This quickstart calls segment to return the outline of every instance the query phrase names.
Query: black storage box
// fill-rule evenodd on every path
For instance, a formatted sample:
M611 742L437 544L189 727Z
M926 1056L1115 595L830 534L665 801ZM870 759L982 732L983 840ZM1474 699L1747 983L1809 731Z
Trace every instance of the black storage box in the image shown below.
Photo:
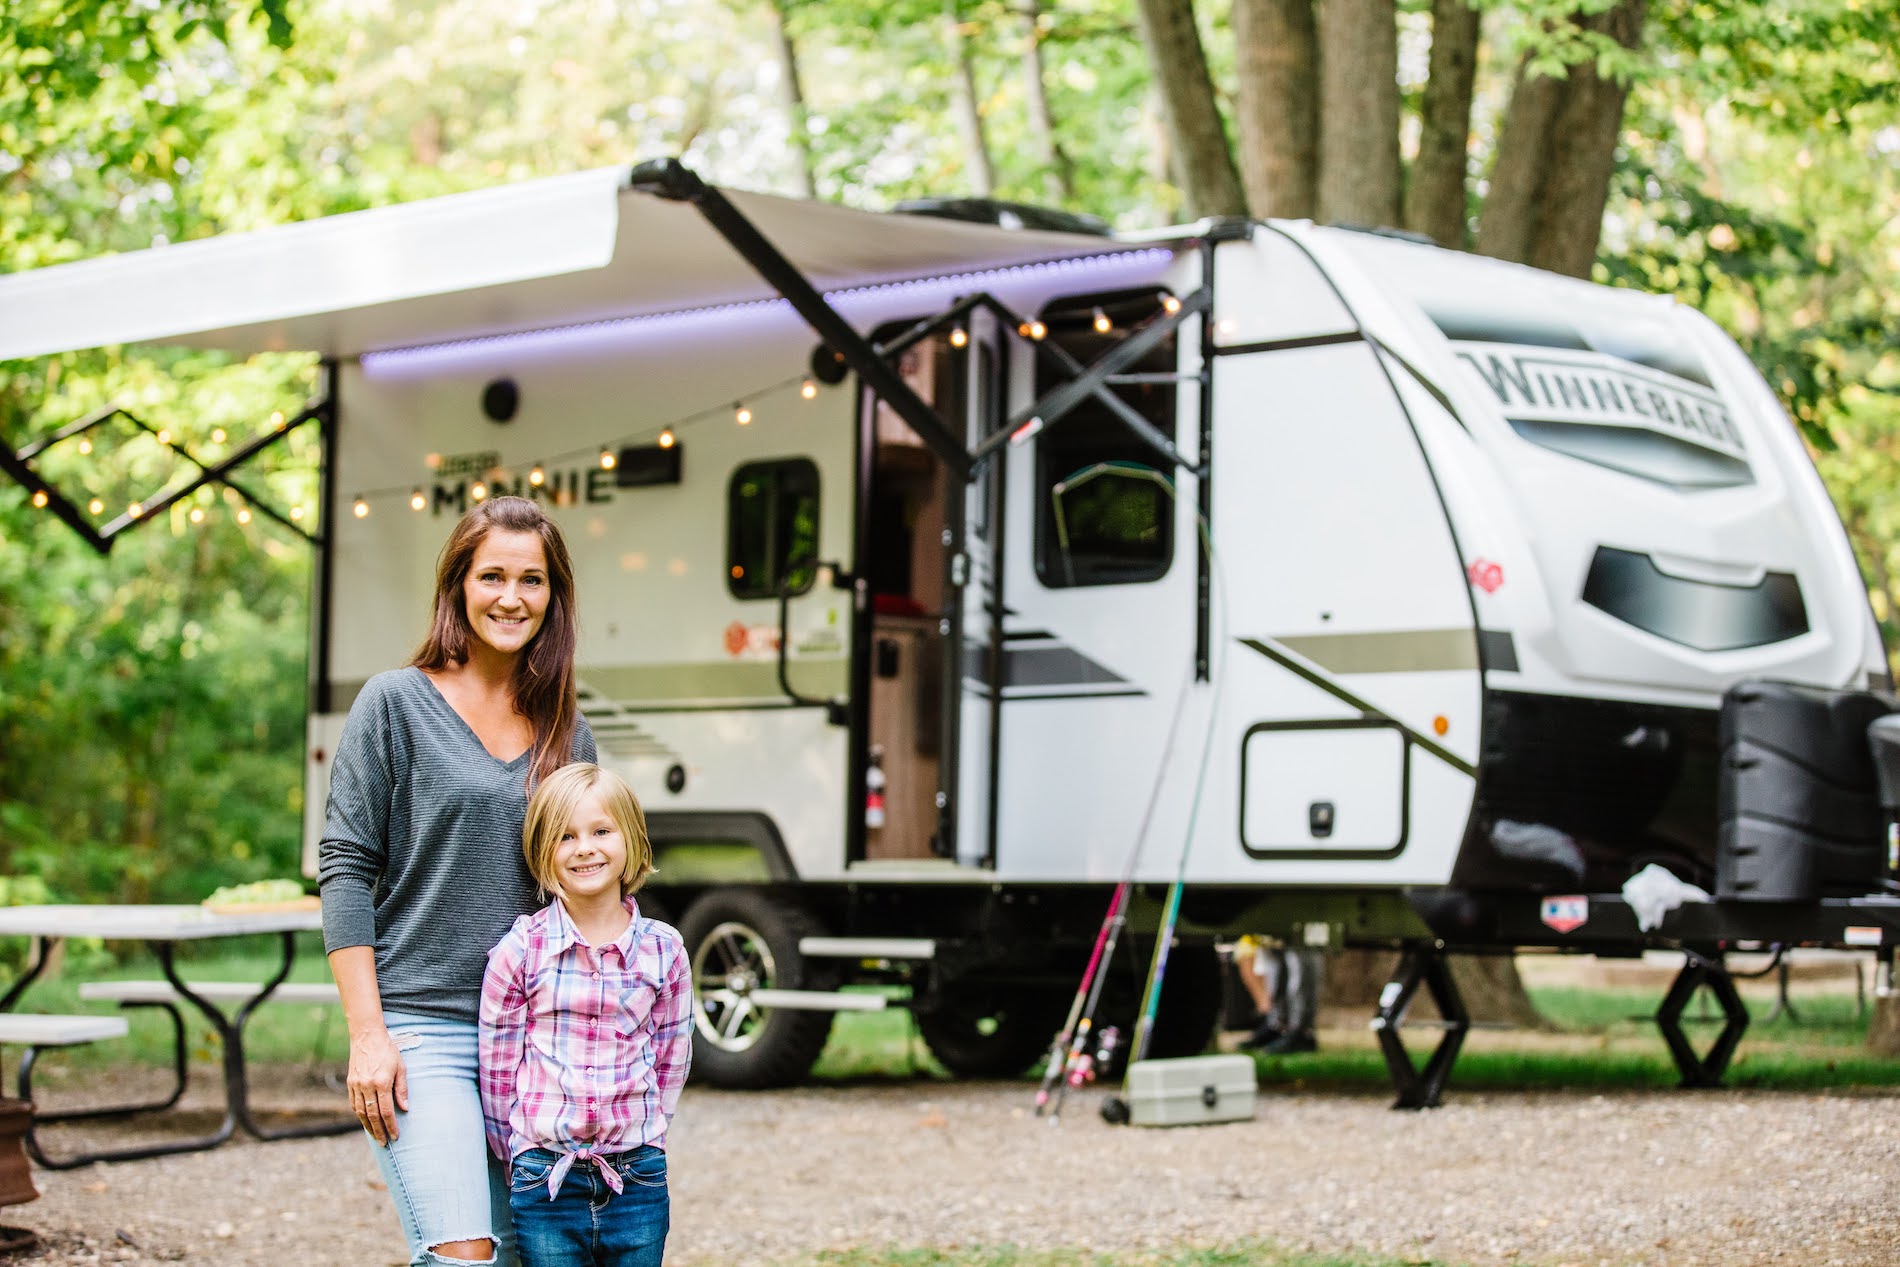
M1722 900L1793 902L1862 894L1877 888L1882 873L1884 824L1867 730L1871 722L1896 710L1891 697L1864 691L1837 691L1771 682L1742 682L1725 693L1720 722L1719 822L1716 896Z

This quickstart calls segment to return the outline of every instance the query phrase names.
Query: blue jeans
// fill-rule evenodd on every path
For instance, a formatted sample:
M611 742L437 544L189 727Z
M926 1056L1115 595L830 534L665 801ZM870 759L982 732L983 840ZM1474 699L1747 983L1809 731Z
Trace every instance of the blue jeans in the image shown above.
M550 1200L546 1180L560 1154L542 1148L531 1149L514 1158L509 1194L517 1247L525 1267L660 1267L670 1220L666 1156L662 1149L649 1145L607 1156L624 1188L616 1195L592 1161L577 1161L565 1176L557 1196Z
M385 1148L366 1135L397 1211L408 1245L410 1264L425 1267L462 1261L433 1254L432 1247L456 1241L490 1239L499 1247L493 1259L480 1260L504 1267L517 1265L510 1221L506 1216L506 1169L487 1149L477 1076L477 1029L476 1024L388 1011L384 1019L404 1062L410 1109L397 1112L397 1138Z

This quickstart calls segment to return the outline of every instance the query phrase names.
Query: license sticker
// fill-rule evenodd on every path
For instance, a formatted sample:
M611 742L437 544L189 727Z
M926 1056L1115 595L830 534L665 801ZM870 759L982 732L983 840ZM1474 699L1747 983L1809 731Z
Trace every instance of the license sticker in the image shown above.
M1878 927L1858 926L1849 926L1844 929L1843 941L1850 946L1880 946L1882 938L1882 929Z
M1585 924L1589 916L1589 902L1587 896L1560 896L1543 899L1540 911L1541 922L1559 933L1566 934Z

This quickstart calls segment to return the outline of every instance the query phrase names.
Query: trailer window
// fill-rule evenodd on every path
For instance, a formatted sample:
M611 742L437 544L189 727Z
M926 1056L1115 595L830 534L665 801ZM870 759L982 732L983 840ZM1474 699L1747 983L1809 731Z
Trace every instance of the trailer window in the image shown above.
M727 569L729 591L739 599L776 598L784 587L796 596L812 588L818 555L819 477L816 465L804 457L745 464L735 470L729 486Z
M1036 442L1036 569L1045 586L1072 587L1154 581L1167 573L1174 553L1173 498L1158 472L1162 459L1099 400L1089 400L1048 429ZM1052 302L1041 314L1048 338L1086 367L1161 311L1161 292L1149 290L1069 297ZM1176 390L1171 382L1120 384L1110 389L1171 439L1176 432ZM1170 336L1123 374L1166 374L1176 370L1176 339ZM1067 375L1039 357L1036 387L1038 396L1058 385Z

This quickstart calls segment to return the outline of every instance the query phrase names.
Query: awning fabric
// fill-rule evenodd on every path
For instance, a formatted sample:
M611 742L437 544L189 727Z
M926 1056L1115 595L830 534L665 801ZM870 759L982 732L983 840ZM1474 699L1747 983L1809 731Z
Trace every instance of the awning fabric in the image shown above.
M695 209L628 189L628 168L609 168L0 276L0 361L117 344L176 344L238 351L304 350L339 360L374 351L773 297L770 290ZM729 192L728 197L821 291L1126 250L1113 238L1015 229L904 214L876 213L761 194Z

